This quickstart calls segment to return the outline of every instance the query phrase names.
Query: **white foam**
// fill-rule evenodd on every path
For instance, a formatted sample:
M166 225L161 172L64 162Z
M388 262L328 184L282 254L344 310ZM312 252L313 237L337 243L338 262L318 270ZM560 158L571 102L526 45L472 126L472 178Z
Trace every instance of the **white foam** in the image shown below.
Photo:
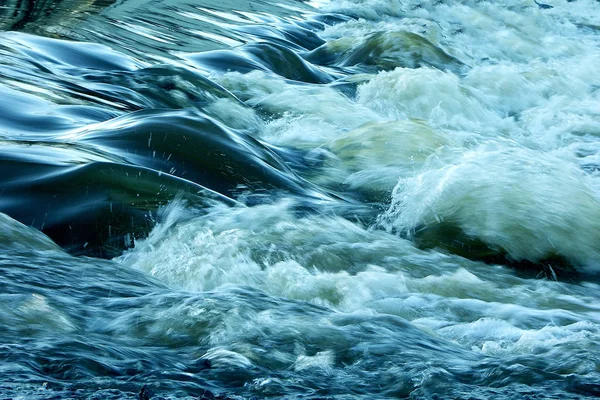
M61 333L74 332L77 328L75 322L70 318L68 314L60 310L52 305L45 296L38 294L17 295L13 294L9 295L2 293L0 296L0 313L3 318L3 323L9 326L13 329L24 329L28 331L35 331L44 332L49 329Z
M407 242L381 231L369 232L339 217L311 217L297 219L287 204L238 209L216 208L207 216L199 217L166 230L158 227L147 240L136 243L136 248L124 254L118 261L145 271L174 288L200 292L232 286L247 286L259 288L272 295L346 309L355 309L372 300L405 292L404 276L361 260L377 247L388 247L390 256L421 254ZM357 259L347 258L346 249L354 254Z
M341 129L353 128L368 122L382 118L368 108L355 103L333 88L326 86L307 86L287 83L281 78L258 71L254 71L244 75L237 73L228 73L218 78L220 84L246 101L249 105L283 117L272 131L268 130L265 136L279 144L288 143L283 125L293 125L289 128L294 130L296 123L304 123L305 119L316 120L323 124ZM305 136L315 141L315 147L336 135L339 131L333 130L332 134L325 129L320 129L316 132L305 131ZM278 136L283 139L277 141Z
M496 251L506 251L514 260L527 260L535 262L557 255L564 257L574 264L597 269L600 255L595 245L600 239L600 201L587 183L591 179L583 175L574 163L552 155L525 149L508 147L502 143L498 145L490 144L466 153L456 162L437 168L433 168L412 178L402 179L394 191L393 202L386 216L394 228L409 233L421 227L432 229L448 224L458 227L471 237L481 240Z
M208 350L201 358L203 359L210 360L211 364L211 367L215 368L224 367L236 367L242 369L248 369L253 367L253 363L245 356L239 353L219 347L215 347Z
M459 77L449 72L444 72L430 68L409 69L405 68L398 68L393 71L380 73L369 82L359 87L358 97L357 101L371 108L390 119L420 118L428 121L435 126L468 130L475 132L490 132L497 133L499 129L508 129L512 127L511 121L503 121L503 117L487 107L478 97L474 90L461 84Z
M244 106L230 99L221 98L216 100L206 107L205 110L209 115L217 119L232 128L253 132L261 132L264 128L264 123L252 109Z
M332 86L295 84L263 72L227 73L214 78L255 110L229 108L227 101L215 102L209 111L232 127L249 130L265 142L306 150L309 157L323 157L323 164L308 173L314 182L367 191L392 193L390 207L380 221L395 235L332 216L299 214L289 202L242 209L216 207L203 216L161 225L119 261L147 272L173 288L195 292L228 293L232 288L250 287L271 296L322 305L339 313L355 312L398 315L425 330L477 352L498 357L536 354L566 360L561 351L581 352L600 340L596 288L540 279L521 279L506 267L487 265L436 251L424 252L400 236L414 237L422 227L439 234L437 240L454 240L439 233L448 224L511 259L538 262L559 255L578 268L597 270L600 263L600 173L592 171L600 165L598 135L600 36L582 25L599 25L596 1L545 0L553 9L541 9L530 0L510 0L506 2L344 0L327 2L322 9L361 17L327 28L323 35L334 49L347 52L368 35L379 32L410 31L422 35L470 66L461 74L433 68L399 69L346 79L359 84L356 98L346 97ZM211 348L232 351L215 358L231 364L249 365L262 356L243 347L245 337L264 337L265 333L314 338L327 333L327 321L277 315L272 309L243 314L236 309L223 314L204 305L187 305L155 317L155 330L169 340L179 330L202 338ZM335 366L335 351L328 349L315 353L289 349L269 352L268 357L298 371L330 373ZM592 373L593 363L568 362L560 373ZM202 331L214 318L221 322ZM259 114L268 115L264 121L255 120Z
M389 16L396 17L402 17L404 13L401 2L397 1L383 0L338 0L338 1L327 3L321 9L326 12L333 12L345 14L370 20L376 21Z
M324 351L316 353L315 356L299 355L294 365L294 370L297 371L313 370L316 369L321 371L326 374L330 375L333 371L332 367L335 360L333 351Z
M433 129L425 122L421 120L406 120L366 124L354 130L342 134L327 145L328 149L339 158L346 170L345 182L351 187L389 192L397 183L399 177L411 176L420 171L427 159L441 147L460 142L460 138L452 138L448 133Z

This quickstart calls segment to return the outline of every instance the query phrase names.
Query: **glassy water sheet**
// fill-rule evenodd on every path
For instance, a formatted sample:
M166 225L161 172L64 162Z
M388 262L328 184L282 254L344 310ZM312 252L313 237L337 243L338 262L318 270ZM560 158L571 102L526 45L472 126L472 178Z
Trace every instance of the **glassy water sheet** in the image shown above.
M600 3L594 0L507 1L503 2L355 0L308 2L140 0L37 1L0 0L0 398L45 399L265 399L435 399L580 399L600 396L600 304L599 300L600 224L600 93Z

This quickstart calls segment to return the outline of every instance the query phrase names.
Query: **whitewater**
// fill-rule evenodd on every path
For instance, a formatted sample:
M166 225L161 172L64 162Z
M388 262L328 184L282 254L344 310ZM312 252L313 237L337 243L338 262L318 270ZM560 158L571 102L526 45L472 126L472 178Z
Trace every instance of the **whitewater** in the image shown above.
M266 2L155 0L62 1L31 3L0 1L0 342L0 399L501 399L582 399L600 396L600 2L594 0L492 1L332 0Z

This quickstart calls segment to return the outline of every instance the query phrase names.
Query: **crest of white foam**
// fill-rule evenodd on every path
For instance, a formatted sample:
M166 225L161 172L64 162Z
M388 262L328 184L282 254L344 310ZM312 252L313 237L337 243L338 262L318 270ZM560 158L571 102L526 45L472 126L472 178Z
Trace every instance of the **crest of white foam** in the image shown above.
M382 0L338 0L340 1L331 2L321 7L321 10L325 12L335 12L375 21L388 17L400 17L405 14L400 1Z
M600 239L600 201L588 183L591 179L583 175L574 163L552 155L521 148L489 144L467 152L457 161L439 168L432 168L411 178L401 180L394 190L392 205L386 214L387 221L396 229L410 233L423 228L434 230L446 224L459 228L471 237L480 240L496 251L506 251L512 259L536 262L555 256L562 256L573 264L596 268L600 259L600 253L595 245Z
M411 21L426 20L438 24L446 47L451 49L462 59L480 60L484 59L525 61L535 58L549 58L580 51L582 46L575 36L579 36L578 24L594 25L595 19L589 17L589 12L585 12L586 7L595 7L592 0L577 2L587 4L556 4L553 9L541 9L531 1L514 1L498 3L484 2L426 2L385 0L373 3L356 0L333 2L325 7L325 11L338 12L362 18L365 24L373 25L392 21L398 24L406 24Z
M461 343L485 354L499 357L538 354L542 354L555 360L561 360L560 364L555 366L556 371L564 373L589 374L595 371L595 363L582 361L582 355L597 347L597 341L600 336L600 331L597 325L588 321L575 322L561 326L556 326L552 324L536 329L523 329L501 320L494 318L484 318L470 323L453 325L440 329L438 333L450 339Z
M216 368L223 367L236 367L242 369L248 369L253 367L252 361L242 354L220 347L215 347L208 350L201 358L211 361L211 366Z
M256 113L250 108L242 105L230 99L221 98L216 100L205 108L206 113L215 118L232 128L252 132L261 132L264 128L264 123Z
M484 64L473 68L465 78L463 84L476 88L490 106L498 109L506 113L518 113L531 108L542 106L554 97L563 95L575 98L583 98L588 96L595 85L600 83L599 77L592 66L600 62L600 54L587 53L564 59L544 61L537 59L525 64L507 62L494 64Z
M437 255L428 255L415 248L407 241L381 231L370 231L340 217L308 216L299 219L289 203L248 208L217 207L204 216L196 217L166 229L159 225L147 239L138 242L135 248L124 254L118 261L148 273L174 288L198 292L218 290L233 286L250 286L276 296L346 309L360 309L372 301L405 293L404 273L412 270L416 265L427 264L436 259L441 269L445 265ZM380 259L376 255L386 253L386 258Z
M597 308L591 300L582 302L568 284L543 280L519 279L505 267L473 263L458 257L445 256L438 252L421 252L404 239L379 231L370 231L340 217L298 214L289 202L248 208L215 207L202 216L182 219L177 208L171 209L172 218L156 228L147 239L139 242L117 261L148 272L173 288L196 292L210 290L225 296L240 287L251 287L267 294L277 303L277 297L298 300L333 308L339 311L376 312L400 316L425 329L479 352L492 355L525 354L533 337L539 339L537 351L550 351L592 342L599 335L584 326L579 329L570 329L578 321L598 318ZM317 323L301 316L283 316L270 309L259 311L250 306L243 312L235 304L226 312L207 297L179 304L157 314L151 309L144 311L143 327L138 334L149 335L174 344L184 340L200 341L212 349L203 356L223 368L249 368L265 356L250 343L248 338L263 338L265 334L319 337L328 333L326 320ZM269 362L286 365L299 371L334 373L335 355L329 349L311 355L297 349L283 349L269 353ZM551 169L556 182L569 182L572 169L560 175L568 162L551 158L545 163L538 160L522 167L515 174L521 178L529 173L533 175L518 187L507 186L513 195L522 195L524 190L532 190L532 195L548 198L544 191L530 187L536 181L535 168ZM540 209L537 217L531 208L522 209L503 203L505 196L488 203L503 206L524 219L523 212L538 225L544 218L560 222L571 215L553 216L557 209ZM466 204L471 207L478 201L487 201L474 181L483 176L483 183L494 184L477 170L457 182L457 191L472 192L474 202ZM485 168L489 159L495 158L498 170L527 162L523 157L514 156L513 161L500 162L501 154L481 154L478 167ZM109 328L121 331L138 327L137 314L129 314ZM477 155L465 155L463 172L477 167ZM508 227L495 236L507 236L507 240L522 240ZM527 237L527 246L536 247L535 237ZM481 215L473 224L483 224L489 216ZM572 182L573 186L564 191L569 192L584 184ZM556 201L569 194L554 194ZM553 325L552 334L543 327ZM591 296L595 289L583 289ZM582 335L587 335L588 341L582 342Z
M333 365L335 361L334 353L329 350L316 353L314 356L308 356L303 354L298 356L294 364L294 371L319 370L326 374L332 374L333 370Z
M326 27L321 36L328 40L333 40L345 38L348 39L350 44L369 35L374 33L381 32L409 31L420 35L435 43L440 43L443 38L441 27L438 23L427 19L415 18L403 18L401 19L386 20L374 22L361 19L355 20L353 19L349 21Z
M379 115L360 104L357 104L330 86L302 85L287 83L282 79L257 70L244 75L237 73L228 73L218 78L219 83L246 101L250 105L284 118L279 124L294 125L299 121L303 122L305 116L313 121L317 120L325 126L341 129L354 128L366 122L381 119ZM332 136L322 129L313 134L309 131L304 133L308 136L312 136L316 139L319 133L321 143ZM280 131L279 136L286 137L281 128L274 128L275 131ZM276 139L275 134L271 133L268 137Z
M19 295L13 294L9 295L3 294L0 295L0 315L2 315L3 323L14 329L23 329L27 330L29 335L33 331L45 332L48 328L63 333L75 331L77 326L66 313L51 304L45 296L39 294Z
M446 132L432 129L424 120L405 120L366 124L356 129L342 134L325 146L340 160L346 172L345 183L352 188L388 192L396 185L399 177L411 176L420 171L426 160L441 147L460 142L460 138L453 138Z
M454 74L430 68L409 69L405 68L398 68L389 72L382 72L368 82L359 87L357 101L392 119L420 118L428 121L435 126L447 127L469 130L476 132L496 132L500 129L507 129L512 125L511 121L506 121L494 111L489 109L479 98L476 91L461 84L460 79Z

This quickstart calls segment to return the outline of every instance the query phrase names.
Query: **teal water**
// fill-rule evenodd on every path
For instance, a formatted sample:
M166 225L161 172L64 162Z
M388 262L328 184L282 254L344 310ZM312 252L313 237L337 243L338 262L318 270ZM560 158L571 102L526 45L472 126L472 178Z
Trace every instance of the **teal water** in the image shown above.
M436 399L580 399L600 396L600 177L600 91L600 3L592 0L512 1L502 2L355 0L258 2L157 0L39 1L0 0L0 399L25 399L264 399Z

